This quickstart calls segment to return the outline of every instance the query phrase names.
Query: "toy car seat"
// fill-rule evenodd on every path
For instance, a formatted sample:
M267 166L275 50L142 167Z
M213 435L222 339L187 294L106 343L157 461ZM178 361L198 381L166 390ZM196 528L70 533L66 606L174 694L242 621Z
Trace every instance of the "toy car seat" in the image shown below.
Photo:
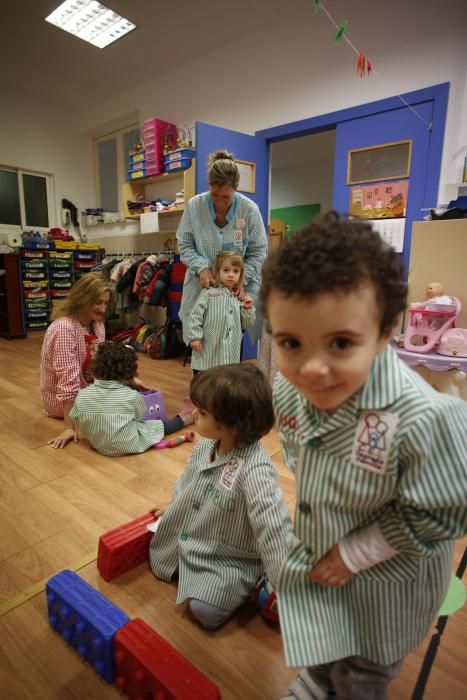
M455 326L455 321L459 314L462 308L460 300L456 297L451 296L452 305L439 305L427 303L425 307L414 307L408 309L409 317L404 339L404 345L405 349L412 352L425 353L431 351L439 341L443 333L448 329ZM417 345L412 342L416 338L421 339L421 343Z

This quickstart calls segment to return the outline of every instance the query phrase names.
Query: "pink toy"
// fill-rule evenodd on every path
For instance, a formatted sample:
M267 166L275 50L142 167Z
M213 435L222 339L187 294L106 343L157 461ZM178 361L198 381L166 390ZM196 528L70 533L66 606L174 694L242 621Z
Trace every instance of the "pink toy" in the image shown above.
M162 393L158 390L152 389L141 392L146 404L146 413L143 420L167 420L167 414Z
M444 332L441 337L436 352L443 355L467 357L467 329L461 328L452 328Z
M173 448L177 446L186 442L193 442L195 437L195 432L189 431L182 436L178 436L167 441L166 440L162 440L153 447L156 449Z
M412 352L423 353L430 352L439 341L444 332L455 325L455 321L459 314L462 308L460 300L456 297L450 296L451 304L437 304L432 301L419 306L415 305L408 309L409 319L404 338L404 348ZM417 337L421 339L420 345L413 344L413 340Z

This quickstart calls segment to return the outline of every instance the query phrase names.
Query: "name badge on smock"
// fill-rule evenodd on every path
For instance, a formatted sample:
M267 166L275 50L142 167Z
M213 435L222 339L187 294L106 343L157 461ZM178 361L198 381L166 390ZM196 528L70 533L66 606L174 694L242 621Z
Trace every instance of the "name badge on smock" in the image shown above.
M386 469L391 446L398 422L398 416L387 412L371 411L366 411L361 416L358 424L352 450L351 463L357 466L383 475Z
M233 231L234 244L235 246L240 247L242 246L243 238L242 231L238 229L237 229Z
M220 485L228 490L232 490L235 481L238 473L238 471L243 462L243 460L239 458L232 458L224 467L220 479Z

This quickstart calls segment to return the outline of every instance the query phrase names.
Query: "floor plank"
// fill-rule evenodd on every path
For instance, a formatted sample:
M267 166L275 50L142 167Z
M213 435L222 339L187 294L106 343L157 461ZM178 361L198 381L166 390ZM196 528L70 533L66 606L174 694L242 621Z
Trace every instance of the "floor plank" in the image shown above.
M39 581L92 555L100 534L148 511L151 506L170 499L172 488L193 448L189 443L173 449L117 458L99 456L83 441L64 450L54 450L45 443L61 430L61 422L42 415L39 397L39 357L43 333L34 333L26 340L8 341L0 339L1 394L0 411L0 602L7 601ZM142 617L220 686L223 700L278 700L297 671L285 667L279 630L262 619L251 604L246 606L215 634L202 631L190 618L185 606L175 606L176 586L155 580L146 564L140 566L108 584L99 577L94 561L80 568L77 572L132 617ZM95 675L48 625L44 593L39 594L0 618L0 693L10 700L115 700L122 695ZM465 652L467 637L467 607L450 618L425 693L425 700L465 700L467 683ZM154 361L140 355L140 376L151 386L162 390L169 415L176 413L188 391L191 373L180 360ZM406 660L400 677L392 684L390 700L409 700L419 672L429 638ZM262 440L273 457L291 516L295 507L295 484L281 454L276 430ZM456 547L457 562L466 542Z

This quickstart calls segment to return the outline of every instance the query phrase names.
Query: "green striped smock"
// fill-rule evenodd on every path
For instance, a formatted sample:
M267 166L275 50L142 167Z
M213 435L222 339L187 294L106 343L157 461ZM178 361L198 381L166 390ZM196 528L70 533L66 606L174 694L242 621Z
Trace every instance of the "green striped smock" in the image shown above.
M142 453L160 441L164 435L164 426L161 420L143 420L146 410L146 405L141 393L117 381L95 379L94 383L79 392L70 413L70 417L78 427L82 436L87 439L96 451L107 456L120 456L125 454Z
M191 363L193 369L204 370L221 365L239 363L241 358L241 344L244 330L255 325L255 311L254 306L247 310L243 307L243 303L230 291L223 285L202 290L191 312L188 333L190 341L201 340L202 348L200 353L193 350Z
M449 583L455 539L465 534L467 522L467 453L466 449L467 403L437 392L400 360L390 346L374 362L367 383L331 417L311 406L301 394L278 373L274 385L275 414L286 461L296 477L296 512L294 529L299 542L284 564L278 587L278 601L287 665L311 666L358 654L380 664L389 664L403 657L420 644L439 610ZM337 588L324 587L309 580L308 571L334 545L348 534L374 522L378 522L384 538L398 553L395 557L354 575L345 586ZM375 416L386 424L395 426L393 434L381 432L371 436L366 429Z
M261 442L237 448L221 457L215 457L216 441L202 438L196 446L181 477L175 485L172 502L163 516L150 545L150 567L158 578L170 581L177 570L179 575L177 605L188 598L194 598L226 610L234 610L248 598L259 575L266 571L273 585L277 582L282 564L295 542L292 527L275 468Z

